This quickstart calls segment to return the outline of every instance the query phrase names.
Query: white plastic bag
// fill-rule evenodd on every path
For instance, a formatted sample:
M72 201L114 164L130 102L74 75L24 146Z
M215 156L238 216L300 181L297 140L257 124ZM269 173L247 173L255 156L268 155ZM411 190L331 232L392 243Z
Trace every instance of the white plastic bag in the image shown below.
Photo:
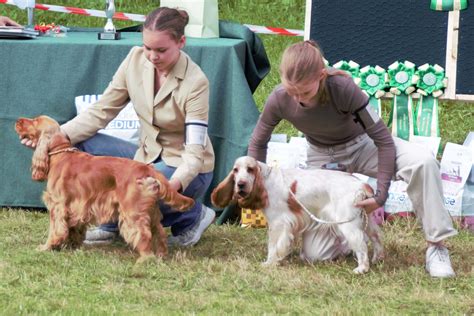
M205 38L219 38L218 2L217 0L160 0L160 6L163 7L175 8L185 10L189 16L189 22L185 29L185 35L190 37Z
M468 147L448 142L445 147L445 149L442 157L440 169L444 195L445 199L445 206L452 216L462 216L462 204L463 188L469 175L472 165L472 156L471 149Z
M266 161L269 166L275 167L279 167L284 169L301 168L305 168L306 166L307 149L308 145L306 139L301 137L292 137L289 143L283 142L278 142L270 141L268 145Z

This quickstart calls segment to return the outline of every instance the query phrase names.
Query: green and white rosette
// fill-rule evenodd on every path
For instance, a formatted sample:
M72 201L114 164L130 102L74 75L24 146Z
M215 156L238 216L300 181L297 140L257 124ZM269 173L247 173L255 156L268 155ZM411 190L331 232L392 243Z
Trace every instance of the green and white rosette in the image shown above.
M353 79L356 83L357 84L359 84L360 79L359 78L360 65L357 63L351 60L349 62L342 60L333 65L334 68L345 71L349 74L350 74Z
M394 96L388 125L391 130L392 135L403 139L408 140L414 135L413 112L413 100L411 95L415 90L414 83L415 85L418 79L415 74L415 65L408 61L403 62L403 63L396 61L388 67L388 74L390 91Z
M426 136L430 136L439 137L439 117L438 113L439 105L438 99L443 93L443 89L447 86L447 81L444 70L442 67L436 64L434 65L425 64L418 67L416 73L418 80L416 84L418 93L420 94L420 97L416 111L415 130L415 135Z
M466 9L468 6L468 0L431 0L430 7L432 10L439 11L457 11Z
M368 94L369 98L369 103L374 111L381 117L381 97L385 94L384 90L387 86L387 75L386 70L381 67L377 65L376 67L367 66L360 69L359 76L360 80L359 85L362 90Z
M329 67L330 65L329 66L329 61L323 57L323 60L325 67Z

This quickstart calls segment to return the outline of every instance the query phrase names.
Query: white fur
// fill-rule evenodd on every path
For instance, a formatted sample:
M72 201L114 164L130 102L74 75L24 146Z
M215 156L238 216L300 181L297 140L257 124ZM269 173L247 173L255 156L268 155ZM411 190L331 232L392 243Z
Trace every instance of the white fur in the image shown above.
M306 214L304 210L290 209L288 202L290 198L290 187L296 180L296 199L317 217L324 220L337 222L344 221L354 218L351 222L335 225L343 237L347 239L349 246L357 256L358 267L353 271L358 274L367 272L369 268L368 250L366 240L366 236L372 241L374 249L373 262L383 256L383 247L380 241L380 236L378 226L370 220L366 223L369 216L362 216L360 208L354 206L355 203L368 197L367 190L361 181L347 173L342 172L317 169L286 169L272 168L248 156L238 158L231 173L216 190L222 189L226 182L234 182L226 185L233 185L233 198L251 208L252 203L250 200L258 178L263 179L263 185L268 195L268 204L262 208L269 225L268 256L265 264L271 265L279 263L290 253L292 244L295 238L300 238L303 233L315 227L317 223ZM217 197L218 191L213 199Z

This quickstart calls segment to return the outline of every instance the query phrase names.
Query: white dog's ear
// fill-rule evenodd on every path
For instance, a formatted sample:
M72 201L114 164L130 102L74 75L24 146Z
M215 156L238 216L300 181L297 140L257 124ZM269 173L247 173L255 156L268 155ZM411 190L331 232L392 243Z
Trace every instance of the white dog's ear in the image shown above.
M232 199L233 199L235 182L234 174L232 170L223 181L219 183L217 187L213 191L211 195L211 199L212 203L215 207L223 208L229 205Z

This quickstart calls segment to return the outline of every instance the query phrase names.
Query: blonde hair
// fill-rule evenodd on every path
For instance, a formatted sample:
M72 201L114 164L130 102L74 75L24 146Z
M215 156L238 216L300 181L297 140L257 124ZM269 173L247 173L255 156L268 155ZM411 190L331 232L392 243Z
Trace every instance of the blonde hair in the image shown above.
M312 40L308 40L296 43L286 48L282 56L280 67L280 75L283 86L298 86L298 84L307 83L314 80L319 80L322 71L325 67L324 57L320 48L316 42ZM323 103L328 102L330 99L326 84L326 80L327 76L341 75L348 76L346 72L338 70L330 70L321 80L319 89L317 95L317 100Z

